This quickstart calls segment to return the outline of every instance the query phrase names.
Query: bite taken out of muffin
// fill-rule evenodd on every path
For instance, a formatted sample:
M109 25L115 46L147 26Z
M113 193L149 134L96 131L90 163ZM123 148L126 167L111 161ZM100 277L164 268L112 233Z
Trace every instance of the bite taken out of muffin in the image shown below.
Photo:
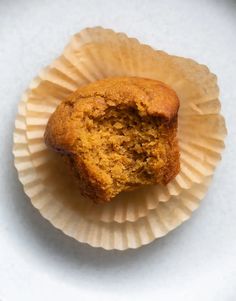
M67 161L76 179L82 195L91 199L96 202L108 202L122 191L132 190L143 185L154 184L166 184L178 174L180 168L179 151L177 137L177 123L179 100L175 92L168 86L161 81L135 77L118 77L104 79L79 88L64 101L60 103L56 110L49 119L45 132L45 143L53 150L62 154Z

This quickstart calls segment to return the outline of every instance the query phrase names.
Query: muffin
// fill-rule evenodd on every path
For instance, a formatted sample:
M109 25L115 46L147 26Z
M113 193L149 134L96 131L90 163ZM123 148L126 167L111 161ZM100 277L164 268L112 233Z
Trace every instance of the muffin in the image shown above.
M133 77L120 77L101 80L78 89L64 101L60 103L56 110L51 116L46 127L44 138L46 145L55 151L61 153L66 159L77 180L82 195L91 199L96 202L108 202L122 191L131 190L144 185L161 183L165 185L177 175L180 169L178 144L177 139L177 117L179 105L179 100L175 92L167 85L159 81L149 79Z

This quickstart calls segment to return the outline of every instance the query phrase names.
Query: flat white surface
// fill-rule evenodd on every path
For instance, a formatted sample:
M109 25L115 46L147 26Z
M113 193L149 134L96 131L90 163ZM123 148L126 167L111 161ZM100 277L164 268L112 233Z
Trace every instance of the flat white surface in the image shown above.
M117 1L63 0L54 1L46 0L0 0L0 161L0 301L86 300L151 300L170 301L183 300L232 301L236 300L236 59L236 1L193 0L169 1L121 0ZM122 252L97 249L78 243L55 229L38 214L24 194L13 166L13 159L11 153L14 118L20 96L31 80L41 69L59 55L71 35L88 26L99 25L129 34L152 46L174 54L193 58L200 62L208 65L212 71L218 75L221 92L222 110L226 120L228 129L227 146L209 191L201 206L189 221L165 237L137 250L130 250Z

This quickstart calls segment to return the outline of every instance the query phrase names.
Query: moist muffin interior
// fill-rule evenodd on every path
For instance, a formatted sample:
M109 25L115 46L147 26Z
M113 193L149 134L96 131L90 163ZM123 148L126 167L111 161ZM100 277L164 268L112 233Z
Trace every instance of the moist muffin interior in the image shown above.
M75 148L82 158L89 166L93 165L100 169L100 172L116 190L115 194L130 187L150 183L150 179L154 177L159 169L163 167L167 160L167 152L168 144L165 139L166 131L166 125L157 117L152 117L140 116L135 108L126 108L121 106L119 107L109 107L103 116L95 118L92 116L87 115L80 126L80 134L75 144Z

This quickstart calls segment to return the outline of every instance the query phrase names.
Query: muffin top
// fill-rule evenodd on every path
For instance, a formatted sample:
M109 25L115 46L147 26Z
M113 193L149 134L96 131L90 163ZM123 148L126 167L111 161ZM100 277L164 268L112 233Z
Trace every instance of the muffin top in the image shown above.
M97 118L104 115L108 107L122 106L122 105L137 109L140 116L146 116L148 115L160 117L167 121L171 121L177 114L179 107L179 100L175 92L167 85L160 81L149 79L134 77L117 77L113 78L109 78L92 83L86 86L81 87L69 96L67 100L61 103L54 114L50 118L48 126L52 130L46 134L46 142L55 148L62 145L69 146L75 141L76 136L74 131L68 132L66 129L68 125L70 128L74 114L76 114L76 118L84 118L85 115ZM50 133L56 133L56 135L50 136Z

